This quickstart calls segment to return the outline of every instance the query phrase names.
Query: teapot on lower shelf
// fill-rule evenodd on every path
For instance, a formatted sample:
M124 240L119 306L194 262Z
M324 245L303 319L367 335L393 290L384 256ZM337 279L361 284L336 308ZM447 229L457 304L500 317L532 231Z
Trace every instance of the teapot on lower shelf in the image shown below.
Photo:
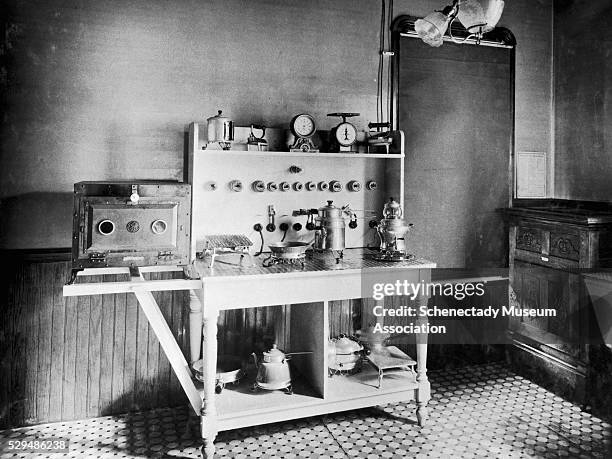
M266 390L284 390L289 396L293 393L292 389L291 376L289 365L289 361L292 355L301 354L309 354L312 352L305 352L285 353L278 349L277 345L273 344L270 350L263 352L262 358L259 361L255 353L252 354L257 370L257 374L255 382L253 386L253 390L263 389Z

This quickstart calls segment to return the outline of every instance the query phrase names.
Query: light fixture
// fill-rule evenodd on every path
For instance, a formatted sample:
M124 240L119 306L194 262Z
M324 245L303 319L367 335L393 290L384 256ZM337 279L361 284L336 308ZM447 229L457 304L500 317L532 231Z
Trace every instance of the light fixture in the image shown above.
M478 44L483 34L493 29L499 20L504 8L504 0L454 0L452 5L446 6L443 10L434 12L422 19L415 21L415 30L421 39L430 46L437 47L442 44L444 35L449 27L457 17L469 34L468 38L475 37Z
M443 37L446 32L448 27L452 20L454 20L457 15L459 7L459 0L454 0L453 4L444 8L443 10L431 13L422 19L418 19L415 23L415 30L419 36L424 42L433 47L439 47L443 41Z

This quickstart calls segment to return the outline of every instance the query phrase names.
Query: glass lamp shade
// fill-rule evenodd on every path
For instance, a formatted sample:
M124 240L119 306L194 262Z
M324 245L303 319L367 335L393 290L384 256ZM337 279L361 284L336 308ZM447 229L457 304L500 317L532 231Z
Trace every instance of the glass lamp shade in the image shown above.
M443 37L446 32L450 21L449 17L441 12L434 12L422 19L418 19L415 23L415 30L421 39L427 44L433 47L438 47L442 45L443 41Z
M461 0L457 17L469 33L487 32L493 29L501 17L504 7L504 0Z

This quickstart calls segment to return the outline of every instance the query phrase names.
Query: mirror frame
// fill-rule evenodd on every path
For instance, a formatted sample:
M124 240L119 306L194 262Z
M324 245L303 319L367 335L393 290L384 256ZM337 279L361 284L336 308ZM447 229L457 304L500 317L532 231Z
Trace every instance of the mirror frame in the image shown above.
M510 30L504 27L496 27L492 30L484 34L480 42L473 38L467 38L470 34L458 21L454 21L442 40L446 42L464 45L506 48L510 50L510 88L509 101L512 123L509 141L509 158L508 171L511 178L509 185L509 205L511 205L515 196L515 184L516 180L514 168L515 162L515 132L516 128L515 109L516 38ZM393 53L391 61L391 84L389 97L391 98L389 118L391 129L399 129L398 115L399 111L399 83L400 77L399 73L401 53L401 37L420 39L414 28L415 22L421 18L410 15L400 15L395 18L391 26L391 49ZM453 37L462 41L458 43L451 38L450 31Z

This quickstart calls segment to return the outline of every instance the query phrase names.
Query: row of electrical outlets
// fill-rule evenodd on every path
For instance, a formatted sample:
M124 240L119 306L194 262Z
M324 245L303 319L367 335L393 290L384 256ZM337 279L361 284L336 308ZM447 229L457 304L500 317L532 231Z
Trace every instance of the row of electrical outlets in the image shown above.
M294 231L297 232L301 231L304 228L302 224L298 222L294 222L291 226ZM277 228L275 223L271 222L266 225L266 231L270 232L274 232ZM286 232L289 228L289 223L284 222L277 226L281 232ZM354 229L358 226L356 219L351 219L348 224L349 228ZM253 229L257 232L263 231L263 225L259 223L253 224ZM309 221L306 225L306 230L312 231L316 228L313 222ZM369 224L370 228L373 228L378 223L373 219Z
M302 215L307 215L307 222L305 226L306 230L311 231L315 230L316 226L314 216L317 212L317 209L305 210L307 209L301 209L298 211L294 211L293 216ZM275 223L276 210L274 205L268 205L268 223L266 226L266 231L270 232L274 232L277 227ZM358 227L356 215L351 213L348 225L349 228L354 229ZM286 233L289 229L289 223L283 221L278 227L279 230ZM294 222L291 227L294 231L298 232L302 230L303 226L300 222ZM255 223L253 229L257 232L263 232L263 225L260 223ZM369 224L370 228L374 227L379 223L372 219Z
M285 192L293 190L298 192L303 191L326 191L339 192L344 189L344 185L339 180L333 180L329 182L321 181L317 183L310 181L303 183L298 181L291 183L285 181L278 183L271 181L266 183L261 180L256 180L251 183L251 189L256 192L261 192L268 191L272 192L279 191ZM244 185L242 181L237 179L229 182L228 186L231 191L240 192L244 190ZM362 184L357 180L352 180L347 183L346 188L352 192L358 192L362 190ZM378 186L377 181L371 180L366 183L365 188L372 191L377 190ZM211 191L215 191L218 187L216 183L212 182L208 185Z
M304 226L300 223L297 222L292 224L292 229L297 232L301 231ZM278 228L280 231L284 232L288 231L289 227L288 223L284 222L279 225ZM266 231L270 232L274 232L276 229L276 225L271 222L266 225ZM261 223L257 223L252 227L255 231L259 232L263 231L263 227Z

